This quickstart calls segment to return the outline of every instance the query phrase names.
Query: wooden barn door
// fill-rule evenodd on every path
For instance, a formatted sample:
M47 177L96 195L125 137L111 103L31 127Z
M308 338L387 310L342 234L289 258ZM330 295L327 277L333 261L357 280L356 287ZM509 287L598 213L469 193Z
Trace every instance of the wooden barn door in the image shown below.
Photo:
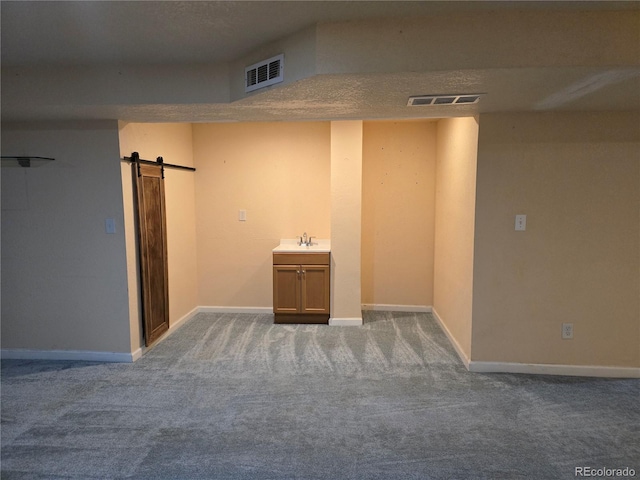
M145 345L149 346L159 339L169 328L168 281L166 226L165 210L164 175L163 166L142 164L138 162L133 164L137 175L137 202L142 296L143 325L145 341Z

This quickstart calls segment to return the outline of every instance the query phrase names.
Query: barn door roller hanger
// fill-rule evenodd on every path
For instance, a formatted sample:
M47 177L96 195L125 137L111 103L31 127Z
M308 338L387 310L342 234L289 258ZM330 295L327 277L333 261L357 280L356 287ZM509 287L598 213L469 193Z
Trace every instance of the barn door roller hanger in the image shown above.
M196 171L195 167L191 167L173 164L165 163L163 157L159 156L155 161L140 159L138 152L132 152L131 157L123 157L123 160L126 161L136 163L138 167L138 176L140 176L140 164L149 164L158 165L162 167L162 176L164 179L164 167L173 168L192 171Z

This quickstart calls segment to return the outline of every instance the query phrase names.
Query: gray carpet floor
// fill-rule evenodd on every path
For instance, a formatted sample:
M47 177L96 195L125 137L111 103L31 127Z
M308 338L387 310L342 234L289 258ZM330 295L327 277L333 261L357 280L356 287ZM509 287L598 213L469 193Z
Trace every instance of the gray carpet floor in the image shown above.
M640 478L640 380L468 373L430 314L366 312L364 327L333 327L317 325L274 325L270 315L198 314L134 364L104 364L83 362L3 361L1 372L1 479L552 479L574 479L575 467L610 468L632 467Z

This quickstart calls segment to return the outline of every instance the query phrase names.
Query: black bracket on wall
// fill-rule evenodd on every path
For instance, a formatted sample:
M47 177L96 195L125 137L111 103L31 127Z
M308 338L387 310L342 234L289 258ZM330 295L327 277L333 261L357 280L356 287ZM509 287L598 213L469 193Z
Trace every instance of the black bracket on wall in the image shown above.
M163 157L159 156L158 156L156 160L156 161L161 167L161 176L163 180L164 178L164 164Z
M138 152L132 152L131 157L123 157L123 160L126 161L136 163L138 170L138 176L140 176L140 164L144 163L145 164L159 165L162 169L162 178L164 178L164 167L173 168L191 171L195 172L197 170L193 167L165 163L162 157L157 157L156 161L140 159Z

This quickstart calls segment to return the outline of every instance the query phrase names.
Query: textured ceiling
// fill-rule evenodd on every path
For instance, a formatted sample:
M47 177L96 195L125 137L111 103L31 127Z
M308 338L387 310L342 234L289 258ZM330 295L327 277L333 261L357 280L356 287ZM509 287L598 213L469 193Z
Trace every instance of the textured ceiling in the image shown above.
M394 17L440 17L446 23L453 14L471 16L506 10L516 12L549 10L560 11L639 10L640 1L602 2L594 1L544 2L328 1L186 1L133 1L28 2L3 0L1 4L1 56L4 78L6 69L52 68L59 69L69 67L109 68L118 66L213 65L232 62L265 45L317 24ZM640 71L637 64L630 69L579 66L505 69L493 68L420 72L347 73L340 75L315 75L296 82L268 89L236 101L213 103L202 101L117 101L94 98L83 103L71 99L37 102L39 88L32 91L16 82L25 101L13 96L16 81L2 88L2 120L67 119L120 119L128 121L187 121L194 122L436 117L474 114L483 112L546 109L583 110L620 110L640 108ZM455 107L406 107L408 94L447 93L488 93L477 106Z
M384 17L409 17L443 15L496 10L534 10L549 9L564 10L631 9L639 7L637 2L586 1L553 2L465 1L234 1L102 1L40 2L3 0L0 4L1 14L1 50L3 66L46 64L68 64L79 65L113 63L207 63L228 61L241 56L263 44L289 35L317 23Z

